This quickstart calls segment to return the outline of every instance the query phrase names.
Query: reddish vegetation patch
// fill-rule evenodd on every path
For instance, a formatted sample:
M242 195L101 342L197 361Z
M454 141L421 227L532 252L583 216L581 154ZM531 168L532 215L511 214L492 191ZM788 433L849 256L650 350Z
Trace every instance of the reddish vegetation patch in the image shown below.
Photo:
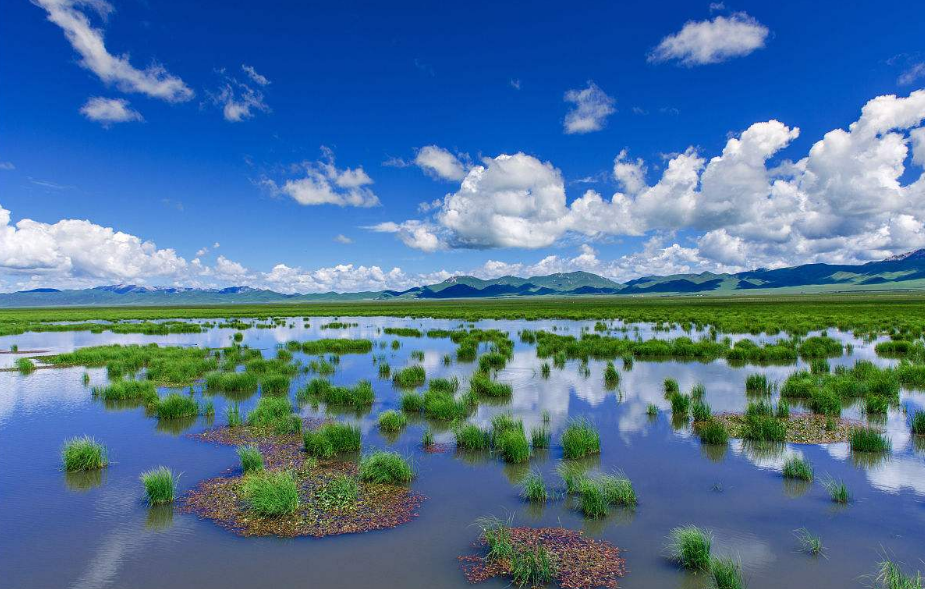
M213 521L220 526L242 536L325 536L393 528L415 518L424 497L402 486L359 483L359 495L355 503L348 508L322 508L316 499L317 493L333 478L338 475L357 476L357 466L354 462L332 461L317 461L303 454L300 434L276 435L250 427L223 427L192 435L197 439L227 445L255 445L263 454L266 468L273 470L286 469L293 473L299 485L300 505L295 514L279 517L259 517L249 513L242 491L243 475L231 469L225 475L203 481L183 496L179 503L180 510ZM308 422L305 427L317 426L321 422Z
M516 549L532 549L539 546L547 550L554 558L557 566L556 580L563 589L591 589L599 587L616 588L620 577L626 575L625 560L620 557L620 550L608 542L585 538L582 532L559 527L551 528L538 528L519 527L510 529L512 546ZM467 580L471 583L479 583L494 577L510 577L510 563L504 561L490 562L482 556L471 555L460 557ZM486 543L482 538L477 545L484 547Z
M448 452L450 448L450 445L438 443L435 443L428 446L423 446L424 452L430 454L440 454Z
M860 422L839 417L830 418L835 422L835 428L831 430L826 429L828 417L822 415L807 413L794 414L785 420L787 431L787 442L799 444L821 444L845 442L849 439L851 429L860 426ZM731 438L742 438L745 430L745 415L740 413L724 413L713 417L725 425Z

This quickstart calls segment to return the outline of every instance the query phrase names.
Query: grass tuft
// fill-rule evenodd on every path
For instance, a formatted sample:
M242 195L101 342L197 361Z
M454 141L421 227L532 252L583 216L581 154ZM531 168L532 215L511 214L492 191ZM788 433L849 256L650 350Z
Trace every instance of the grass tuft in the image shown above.
M151 505L159 505L171 503L174 500L177 478L170 469L164 466L159 467L142 473L140 477L145 489L145 495L147 502Z
M705 571L710 569L711 561L712 534L694 525L689 525L675 528L670 532L668 549L672 558L686 569Z
M812 481L814 477L813 468L809 462L796 456L792 456L785 461L782 473L784 478L795 479L807 481Z
M95 470L104 468L109 464L106 447L87 435L66 440L62 449L62 457L63 469L67 472L73 472Z
M745 585L742 575L741 566L739 562L729 557L722 558L713 558L710 563L710 572L715 589L744 589Z
M544 481L541 475L535 471L531 471L525 478L522 484L521 496L528 501L538 503L545 503L548 499L548 492Z
M580 418L569 423L562 435L563 456L567 459L574 459L600 453L600 436L598 432L590 422Z
M849 436L850 446L853 451L866 452L888 452L891 448L891 443L889 439L876 428L866 427L858 427L852 429Z
M264 467L264 462L263 455L257 447L253 446L241 446L237 448L237 453L241 462L242 469L245 474L262 471Z
M402 484L409 483L414 477L414 472L409 462L399 454L385 451L377 451L361 459L359 467L360 478L364 481L382 484Z
M264 471L249 475L244 480L242 492L250 511L259 516L270 517L275 517L292 514L297 510L300 503L297 484L292 474L287 471Z
M398 432L407 425L407 417L402 413L393 410L389 410L380 414L378 418L378 426L381 431L390 432Z

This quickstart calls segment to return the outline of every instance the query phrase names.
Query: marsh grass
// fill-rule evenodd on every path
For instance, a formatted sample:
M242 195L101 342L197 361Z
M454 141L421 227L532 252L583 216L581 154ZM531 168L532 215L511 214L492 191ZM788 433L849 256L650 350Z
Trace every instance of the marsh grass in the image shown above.
M578 419L570 422L566 427L562 435L563 456L567 459L574 459L600 453L600 435L594 426L588 421L584 419Z
M783 442L786 440L787 432L786 424L781 420L771 415L755 413L749 414L747 413L745 419L745 427L743 433L744 439L752 441L763 442Z
M435 444L435 438L433 433L431 429L427 427L424 431L422 435L422 445L425 449L433 447Z
M303 444L306 451L309 455L318 458L328 459L340 453L360 451L362 440L360 428L351 424L336 422L322 424L316 430L307 430L303 432Z
M673 414L677 417L687 417L688 415L691 403L691 398L687 395L675 392L670 395L670 400Z
M240 460L243 472L246 474L262 471L264 467L264 462L263 455L257 447L253 446L239 446L236 451Z
M704 402L698 400L692 404L691 411L692 418L696 422L704 422L708 421L712 418L712 414L710 406Z
M297 484L292 474L287 471L263 471L245 476L242 488L242 493L250 511L259 516L266 517L275 517L292 514L297 510L300 502Z
M697 424L696 431L699 436L702 443L709 445L725 445L728 441L728 432L725 426L717 420L710 419Z
M234 404L226 407L226 418L228 427L232 428L244 425L245 420L240 410L239 403Z
M282 374L270 374L263 376L260 380L260 387L263 394L283 394L289 392L291 380L290 377Z
M534 449L544 449L550 447L551 439L551 432L545 427L535 427L531 429L531 444Z
M24 358L20 358L15 361L15 366L18 371L22 374L28 374L34 371L36 367L34 363L30 359Z
M375 394L371 384L368 380L362 380L352 387L332 385L328 380L321 378L314 378L304 387L297 392L297 399L302 400L321 401L331 406L346 406L361 409L371 406L375 400Z
M620 382L620 374L612 362L608 361L605 368L604 375L604 381L606 386L612 388L617 386Z
M849 435L850 446L853 451L862 452L889 452L891 448L891 443L889 439L876 428L868 427L858 427L852 429Z
M749 374L746 379L746 392L750 394L770 396L773 391L773 385L765 374Z
M542 378L546 379L550 377L551 372L551 368L548 362L542 362L540 369Z
M669 397L674 394L680 392L678 381L672 378L666 378L663 383L664 392L666 397Z
M522 427L516 428L506 429L496 433L493 437L494 449L506 462L516 464L523 463L529 460L531 453L531 448Z
M247 416L247 425L272 429L275 433L294 433L301 430L301 420L293 413L293 409L288 397L261 397L256 406Z
M803 527L793 531L801 551L816 556L824 555L825 548L820 537L811 533L807 528Z
M514 549L512 541L512 536L510 528L510 522L505 522L495 517L478 518L475 523L481 530L481 537L485 542L488 548L488 552L486 558L489 562L497 563L502 562L509 562L514 553Z
M647 405L646 414L651 417L654 417L658 415L659 411L658 405L652 404L651 403Z
M925 435L925 411L919 410L914 413L911 419L910 429L912 434L919 435Z
M535 546L515 549L510 559L510 570L513 584L519 587L539 587L544 586L551 582L557 573L557 563L547 549L541 546Z
M378 376L383 379L390 378L391 374L391 369L390 365L386 362L378 362Z
M846 485L843 481L830 476L828 476L820 482L829 494L832 501L841 504L847 504L851 499L850 493Z
M359 496L359 485L357 481L354 477L343 474L340 474L333 477L316 492L315 499L318 506L325 510L347 510L352 509L355 505Z
M466 423L454 429L457 448L468 450L486 450L490 448L491 441L491 437L490 433L471 423Z
M378 420L379 429L386 432L397 432L404 428L407 424L407 417L402 413L392 410L387 410L379 415Z
M171 469L164 466L158 468L143 472L140 477L145 490L145 497L149 505L161 505L173 502L175 493L178 476L174 475Z
M730 557L725 557L721 558L712 558L710 562L710 573L713 583L714 589L743 589L746 585L742 575L741 566L739 562Z
M545 503L548 499L549 495L544 481L540 473L532 470L524 479L521 488L521 496L528 501L536 503Z
M74 472L96 470L109 466L108 453L104 445L89 436L81 436L66 440L61 451L63 469L67 472Z
M409 413L420 413L424 408L424 398L419 394L412 392L404 392L400 399L400 407L402 411Z
M886 559L878 563L878 570L875 580L877 589L922 589L925 582L920 572L916 572L914 576L906 574L896 562Z
M172 393L160 399L152 404L155 414L158 419L177 419L199 416L200 410L198 403L191 396L178 393Z
M93 387L91 390L92 395L106 401L140 401L146 403L153 401L157 399L157 394L155 384L149 381L125 380L120 380L103 387Z
M587 479L587 468L579 463L569 462L563 462L558 465L556 469L557 473L563 481L567 495L577 495L580 491L582 482Z
M394 385L403 388L413 388L423 385L426 379L426 373L424 368L419 365L412 365L404 368L395 373L392 378Z
M812 481L814 477L814 472L812 466L808 461L796 456L791 456L785 461L782 472L784 478L801 480L806 481Z
M689 570L706 571L710 569L711 561L712 534L694 525L690 525L675 528L670 532L668 548L670 556L683 567Z
M207 390L214 391L237 392L253 391L257 389L259 384L259 379L254 373L248 372L209 372L205 378L205 385Z
M511 385L493 380L489 375L479 372L470 377L470 391L474 394L478 396L499 399L505 399L511 397L513 390Z
M407 484L414 478L414 472L410 463L403 457L397 453L382 451L377 451L362 458L359 467L359 476L363 481L381 484Z

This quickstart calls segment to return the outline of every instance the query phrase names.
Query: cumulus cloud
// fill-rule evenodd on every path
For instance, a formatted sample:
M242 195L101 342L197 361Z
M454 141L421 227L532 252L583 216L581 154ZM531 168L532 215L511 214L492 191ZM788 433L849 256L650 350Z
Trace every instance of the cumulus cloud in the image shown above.
M469 165L462 160L469 160L464 156L460 157L445 149L434 145L422 147L417 153L414 163L428 174L438 179L459 181L465 177Z
M334 241L341 244L345 244L345 245L353 243L352 239L342 234L338 234L334 239Z
M308 206L312 205L333 204L338 206L367 207L379 206L380 200L368 186L373 184L373 181L362 168L336 168L333 152L329 149L322 147L323 156L322 160L314 162L304 162L300 165L305 175L300 178L287 180L280 186L271 179L263 179L260 183L274 193L287 195L300 204Z
M141 114L137 111L131 108L128 101L124 99L115 99L99 97L91 97L87 102L80 110L81 114L90 120L98 122L107 127L114 123L118 123L144 120Z
M564 122L564 131L568 134L582 134L601 130L606 125L606 118L615 112L615 100L602 91L593 81L589 81L587 88L579 90L570 90L565 93L564 100L574 105L573 109L567 113Z
M130 63L128 54L112 55L106 48L102 29L93 27L88 16L82 9L92 9L104 21L114 9L111 4L103 0L32 0L35 4L46 10L49 20L61 28L73 48L81 56L80 65L94 73L105 83L114 85L122 91L138 93L170 102L181 102L190 100L195 94L180 78L171 74L161 65L153 64L141 71Z
M427 252L433 252L445 248L447 244L436 234L439 230L431 224L415 220L410 220L402 223L386 222L369 227L370 230L381 233L394 233L407 246Z
M686 66L692 66L717 63L737 57L745 56L764 47L769 33L768 28L744 12L738 12L728 16L718 16L711 20L701 21L688 21L679 32L665 37L648 56L649 62L677 61Z
M832 130L812 146L807 155L796 161L776 160L801 132L777 120L758 122L728 139L721 153L708 159L692 147L670 157L659 178L651 185L646 163L622 150L614 160L613 176L621 190L606 198L592 189L568 203L562 174L552 164L522 153L487 158L468 172L458 191L445 196L428 219L389 224L387 229L398 234L407 245L432 252L434 246L423 247L410 235L413 229L426 228L426 234L447 247L487 248L502 247L535 248L550 246L572 233L589 237L645 235L652 232L690 230L700 234L670 257L675 260L698 256L707 262L704 268L746 269L758 266L773 267L810 262L852 263L875 259L925 246L925 178L922 168L925 163L925 89L905 97L881 96L870 100L849 128ZM910 164L917 170L910 175L905 167Z
M222 109L224 120L231 122L240 122L252 118L258 111L266 113L272 111L266 103L263 93L249 84L229 75L223 70L219 70L219 74L223 77L224 82L218 90L210 94L213 103ZM261 86L267 86L270 82L265 77L259 74L251 66L241 65L243 69L251 81Z

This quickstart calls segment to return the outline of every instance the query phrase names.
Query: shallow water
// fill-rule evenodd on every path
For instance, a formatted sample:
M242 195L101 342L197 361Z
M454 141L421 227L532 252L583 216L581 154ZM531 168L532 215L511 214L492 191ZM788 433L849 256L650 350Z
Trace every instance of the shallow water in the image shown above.
M426 454L419 448L425 421L414 421L396 440L386 439L376 429L376 414L397 407L400 392L377 376L370 354L343 355L332 382L351 385L363 377L372 380L377 399L371 413L337 416L361 424L364 448L387 447L412 457L418 475L412 487L427 497L418 518L393 530L318 539L240 538L194 516L145 506L138 477L142 471L164 463L180 473L179 493L238 464L234 449L203 443L185 436L211 426L203 419L161 428L139 408L117 410L92 399L80 376L88 371L92 385L106 382L105 369L40 369L29 375L0 371L0 586L13 588L88 587L144 588L331 587L466 587L457 556L470 553L478 532L472 522L483 515L511 516L519 525L564 525L610 541L625 551L628 572L619 585L626 588L708 587L706 576L684 573L665 558L665 537L674 526L692 523L713 530L715 553L740 558L751 589L786 587L840 588L870 586L868 577L884 554L921 570L925 544L925 447L909 435L906 415L892 409L885 423L894 451L882 462L857 461L845 444L787 447L783 452L767 454L733 440L724 452L702 446L687 428L672 428L669 406L662 393L663 378L676 377L683 392L702 381L714 413L745 409L744 381L754 371L782 381L796 366L730 367L723 359L709 363L635 362L615 392L603 387L604 362L590 361L590 376L581 376L576 360L542 380L534 346L517 341L520 329L557 329L576 336L594 322L546 321L483 321L477 327L507 330L515 342L515 356L496 378L514 385L513 399L506 405L482 405L471 420L485 426L494 414L508 411L523 419L528 432L549 411L554 447L536 454L529 465L507 465L492 458L454 453L452 432L436 429L437 441L451 445L445 454ZM622 470L633 482L640 500L635 512L617 510L605 520L586 520L562 499L537 509L519 499L517 483L530 468L540 470L550 488L558 487L559 435L568 419L585 416L601 430L602 454L596 464L602 471ZM449 339L403 338L380 334L382 326L457 329L459 321L351 318L359 326L342 330L320 330L331 319L311 318L311 326L245 330L243 342L272 356L278 343L324 337L355 337L402 342L400 350L374 348L373 354L384 354L394 370L410 363L410 351L423 349L428 377L458 375L463 383L476 367L473 363L443 366L442 357L456 348ZM0 338L0 349L61 351L108 343L220 346L230 343L233 329L211 329L205 333L156 336L80 332L32 333ZM113 464L99 475L67 476L59 470L59 450L65 437L89 434L107 444ZM855 499L846 507L834 508L821 484L786 485L779 472L787 453L802 454L813 463L818 479L827 474L845 480ZM793 530L804 527L819 535L827 547L827 559L799 554ZM873 344L829 331L854 346L853 354L829 362L850 364L862 358L889 365L874 355ZM925 408L925 394L903 390L902 402L910 410ZM226 400L215 395L216 424L223 424ZM12 366L17 356L0 354L0 367ZM649 402L664 410L655 418L645 415ZM293 382L292 393L312 376L302 375ZM506 587L507 581L493 580L484 587ZM247 410L258 400L256 394L241 404ZM650 338L651 326L642 325L639 334ZM846 410L844 416L861 418L859 411Z

